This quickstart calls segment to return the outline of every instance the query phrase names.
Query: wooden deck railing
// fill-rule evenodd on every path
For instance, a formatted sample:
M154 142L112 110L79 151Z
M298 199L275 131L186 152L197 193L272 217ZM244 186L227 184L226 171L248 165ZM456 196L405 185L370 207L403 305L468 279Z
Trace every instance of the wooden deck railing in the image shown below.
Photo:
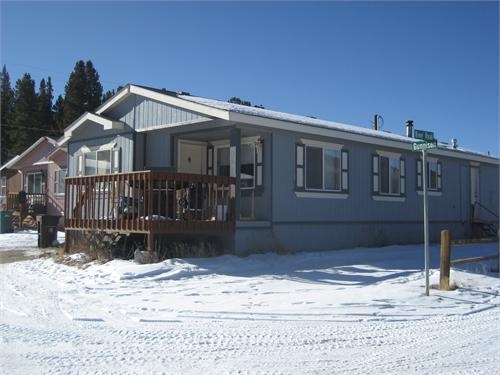
M26 200L27 206L35 205L41 205L46 206L47 202L47 195L44 193L26 193ZM7 210L19 210L19 192L9 192L7 195Z
M66 178L65 189L65 228L72 230L97 230L127 233L146 233L151 234L174 233L191 233L234 230L234 178L222 176L212 176L156 171L140 171L136 172Z

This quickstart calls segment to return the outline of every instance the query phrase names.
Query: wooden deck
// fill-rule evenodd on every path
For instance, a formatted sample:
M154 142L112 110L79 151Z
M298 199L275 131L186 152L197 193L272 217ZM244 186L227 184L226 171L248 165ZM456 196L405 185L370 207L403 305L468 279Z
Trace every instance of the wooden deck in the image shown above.
M44 193L26 193L26 205L39 205L46 206L47 202L47 195ZM9 192L7 196L7 210L19 210L19 192Z
M213 176L154 171L140 171L136 172L66 178L65 189L65 230L94 230L123 233L142 233L148 235L148 242L151 243L155 234L203 233L216 234L234 230L234 200L235 178L223 176Z

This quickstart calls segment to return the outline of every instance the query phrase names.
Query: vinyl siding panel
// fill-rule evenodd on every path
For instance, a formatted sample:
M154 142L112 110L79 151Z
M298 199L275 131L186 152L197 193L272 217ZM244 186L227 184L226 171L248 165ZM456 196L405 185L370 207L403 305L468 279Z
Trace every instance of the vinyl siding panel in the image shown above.
M172 137L171 132L167 129L162 129L160 130L152 131L145 133L144 139L146 152L145 153L144 163L145 167L164 168L172 166L173 162L171 159L172 150L171 149L171 141Z
M272 214L272 226L275 240L279 241L281 247L293 251L331 249L346 247L382 245L400 243L423 242L423 195L417 191L417 161L420 157L420 153L411 152L328 138L316 138L290 132L275 132L272 137ZM349 192L346 199L298 198L295 193L295 152L296 144L301 142L301 138L340 144L349 152ZM431 240L438 241L440 230L449 228L457 239L468 235L470 215L470 190L469 161L455 158L437 157L442 166L442 193L429 195L429 212ZM379 151L400 154L405 166L405 195L403 201L383 201L375 200L372 191L372 155ZM488 207L495 207L498 212L498 180L498 166L481 164L480 183L481 194ZM242 243L235 246L243 249L246 245Z
M143 131L160 127L168 127L169 125L195 121L209 121L210 119L194 112L186 110L136 95L132 95L122 102L115 108L103 115L113 118L118 119L124 122L132 128L138 131Z

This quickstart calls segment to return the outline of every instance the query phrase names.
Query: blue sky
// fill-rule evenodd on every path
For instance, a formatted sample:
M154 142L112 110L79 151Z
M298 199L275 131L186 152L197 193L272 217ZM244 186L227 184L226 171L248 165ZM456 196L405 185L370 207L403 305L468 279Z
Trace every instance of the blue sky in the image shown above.
M236 96L271 109L367 127L372 126L374 112L384 117L383 130L404 134L404 122L413 118L416 128L433 131L439 140L447 141L456 136L460 146L499 155L499 2L250 2L240 3L218 2L106 2L1 2L1 63L7 66L12 84L26 72L30 73L38 85L41 78L51 76L57 93L61 93L77 59L92 60L99 73L105 91L130 82L224 100Z

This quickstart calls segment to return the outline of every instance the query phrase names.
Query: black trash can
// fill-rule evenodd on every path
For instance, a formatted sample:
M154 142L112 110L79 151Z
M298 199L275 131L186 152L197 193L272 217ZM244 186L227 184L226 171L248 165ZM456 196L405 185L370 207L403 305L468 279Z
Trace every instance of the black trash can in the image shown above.
M57 227L60 216L52 215L36 215L37 220L38 242L38 247L42 248L51 247L57 239Z

